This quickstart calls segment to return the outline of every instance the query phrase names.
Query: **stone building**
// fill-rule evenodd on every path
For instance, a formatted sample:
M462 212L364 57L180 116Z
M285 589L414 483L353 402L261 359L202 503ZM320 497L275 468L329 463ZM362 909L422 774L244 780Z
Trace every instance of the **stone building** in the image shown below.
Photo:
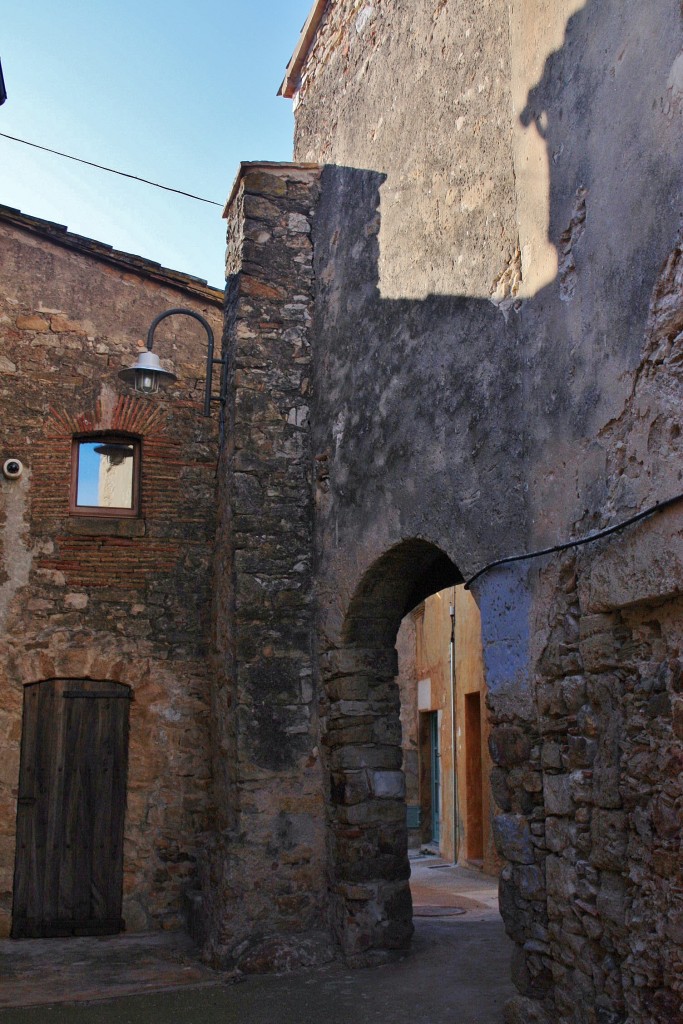
M2 591L19 652L8 651L5 689L15 703L5 727L16 754L3 768L6 804L17 778L21 687L42 680L87 680L158 687L148 704L134 702L168 738L176 776L140 761L164 792L147 804L147 786L128 798L135 870L195 892L196 922L211 960L258 971L318 962L340 950L352 966L379 962L409 946L412 927L396 641L401 621L429 596L467 582L480 612L502 914L516 947L511 970L519 993L507 1008L507 1024L683 1024L683 926L681 831L683 740L683 557L680 496L683 462L679 407L683 306L681 235L683 26L679 0L488 0L317 0L281 89L296 102L295 163L242 165L226 207L228 246L224 347L228 369L225 439L218 462L215 543L209 541L193 486L209 486L214 428L195 418L193 352L177 341L178 384L135 429L163 422L164 452L192 437L200 463L175 455L161 486L141 489L163 503L159 520L145 518L153 546L125 534L85 542L64 499L72 437L121 427L112 417L134 400L85 378L97 356L114 371L150 319L149 288L180 288L178 280L145 281L144 316L96 344L102 285L86 326L63 294L14 306L10 336L35 331L4 367L14 373L19 354L32 359L24 390L6 391L37 431L30 451L47 497L28 506L28 475L10 487L4 532L20 555ZM65 324L82 323L62 370L76 379L83 420L41 340ZM214 554L212 645L197 624L210 550ZM173 681L195 704L178 727L163 699ZM46 366L58 418L43 431L46 384L32 379ZM209 686L214 817L200 791L209 778ZM95 587L105 564L126 573L115 586ZM137 879L128 893L141 924L160 919L135 898ZM179 543L183 517L206 543ZM621 528L632 516L672 499L663 509ZM56 290L59 274L42 271L46 295ZM28 572L46 593L21 593ZM610 526L619 530L585 544L576 543ZM164 741L145 749L160 758Z
M0 540L0 934L39 935L118 931L122 917L130 931L179 927L187 919L187 891L197 886L197 839L210 825L210 692L208 668L210 581L215 515L214 478L218 448L217 420L201 417L206 337L192 319L176 318L159 328L155 349L179 377L171 393L150 398L134 394L117 379L117 370L132 362L155 315L171 307L190 307L220 330L223 294L197 280L68 232L65 228L1 207L0 212L0 399L2 406L2 463L15 463L0 479Z
M508 1021L665 1024L683 1021L681 802L681 597L679 359L683 322L680 249L682 30L680 3L433 0L322 0L315 4L281 90L296 101L295 161L292 165L244 164L228 204L229 275L225 342L230 362L230 437L220 468L217 604L216 741L225 773L215 781L220 820L202 872L209 954L253 968L305 962L325 954L329 928L350 964L373 963L410 942L411 912L395 642L401 619L429 595L472 578L494 561L584 539L671 498L673 504L602 539L487 569L471 583L481 615L497 848L502 857L501 908L516 949L511 970L520 994L507 1009Z

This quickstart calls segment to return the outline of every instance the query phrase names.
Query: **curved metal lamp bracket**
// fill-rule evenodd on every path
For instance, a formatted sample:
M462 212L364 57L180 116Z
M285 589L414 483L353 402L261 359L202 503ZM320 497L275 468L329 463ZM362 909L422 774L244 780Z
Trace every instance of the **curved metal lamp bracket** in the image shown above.
M218 359L214 358L214 336L211 327L202 315L192 310L185 308L172 308L161 313L153 320L148 330L146 346L148 351L152 351L155 330L162 321L170 316L182 314L191 317L201 323L207 333L208 345L206 364L206 375L204 405L203 415L209 417L211 401L219 401L222 407L226 401L226 361L225 357ZM212 393L213 369L214 364L221 364L221 373L219 394L215 396Z

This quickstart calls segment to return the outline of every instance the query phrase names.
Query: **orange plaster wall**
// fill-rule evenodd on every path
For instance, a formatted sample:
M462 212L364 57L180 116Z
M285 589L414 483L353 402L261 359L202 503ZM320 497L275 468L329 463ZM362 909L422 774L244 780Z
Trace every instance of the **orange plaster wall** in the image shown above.
M488 747L488 724L479 609L472 595L459 585L431 596L412 613L415 629L415 673L417 680L430 680L430 700L419 709L418 718L425 711L440 711L441 781L441 824L440 853L446 859L466 864L470 853L467 834L468 814L472 812L471 799L468 806L468 763L473 764L474 751L468 747L465 725L466 694L480 694L481 736L479 755L481 760L483 869L486 873L498 874L499 866L492 837L490 788L489 783L491 763ZM455 668L456 686L455 721L457 772L457 808L454 801L453 782L453 738L450 663L451 607L455 608ZM429 802L429 761L428 730L418 728L421 798L423 809ZM456 858L454 822L457 816L458 849Z
M445 859L454 860L454 812L450 659L449 643L451 630L450 610L454 590L450 588L428 598L414 613L416 632L416 672L418 681L430 679L431 699L428 707L421 707L420 711L440 711L441 787L441 809L440 852ZM420 729L420 760L422 766L429 766L428 730ZM421 772L421 785L429 787L429 773Z
M486 873L497 874L500 869L492 837L490 784L491 761L488 746L489 725L486 707L486 692L481 635L481 619L479 609L472 595L461 585L455 589L455 629L456 717L459 818L462 830L459 861L465 864L468 855L466 829L468 810L467 761L471 754L466 748L465 721L465 707L466 695L479 692L481 705L481 760L483 839L483 869Z

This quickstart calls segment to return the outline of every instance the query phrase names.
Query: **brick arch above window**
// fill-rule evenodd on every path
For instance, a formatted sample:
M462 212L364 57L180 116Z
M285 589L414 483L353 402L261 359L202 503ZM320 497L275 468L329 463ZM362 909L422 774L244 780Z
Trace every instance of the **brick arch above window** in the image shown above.
M46 437L62 437L66 434L77 436L89 433L118 433L139 437L165 436L168 432L168 411L161 403L134 396L114 396L105 389L99 397L89 396L80 409L59 404L50 406L45 425Z

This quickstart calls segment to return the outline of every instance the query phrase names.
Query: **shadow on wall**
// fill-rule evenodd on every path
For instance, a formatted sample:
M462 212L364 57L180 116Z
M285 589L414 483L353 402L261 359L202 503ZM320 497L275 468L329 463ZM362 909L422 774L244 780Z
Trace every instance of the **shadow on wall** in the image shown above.
M537 544L555 541L605 502L604 458L593 441L603 425L621 412L630 392L630 374L641 360L644 329L657 271L673 247L677 226L663 210L662 196L676 196L681 182L680 142L667 79L681 29L674 11L668 19L630 2L629 13L591 0L568 21L564 46L547 58L541 79L529 93L520 123L537 126L545 141L550 171L549 240L558 252L558 276L530 298L523 298L511 278L494 302L462 295L431 295L420 301L381 298L378 273L381 233L380 194L388 179L383 173L338 166L326 166L321 207L314 230L318 288L316 353L319 399L313 427L315 451L326 457L333 500L323 496L319 508L334 514L337 536L344 541L347 511L354 535L363 526L365 557L358 560L356 580L375 559L404 537L423 536L447 552L466 577L490 559L527 547L533 530ZM412 255L416 276L421 272L419 250Z
M549 236L558 253L558 276L527 299L511 280L494 302L462 295L431 295L422 301L381 298L379 285L381 173L337 166L325 167L321 204L314 228L317 283L315 367L317 397L312 419L313 446L323 470L317 492L322 670L330 703L329 758L332 782L331 850L338 935L350 962L372 962L373 951L404 947L410 937L410 912L393 643L412 588L422 596L468 577L489 561L601 525L609 487L598 431L625 407L642 353L647 314L658 270L673 247L677 226L662 208L662 196L677 196L683 162L676 160L677 130L666 107L662 52L674 59L678 23L653 15L646 5L605 5L592 0L569 20L563 47L547 59L541 80L530 92L520 122L536 125L547 146L550 187ZM492 721L517 722L526 748L538 743L529 646L534 570L525 565L494 571L477 582ZM541 999L552 987L548 965L521 952L526 933L519 939L527 995ZM533 862L528 819L544 816L542 792L534 792L519 815L525 865ZM422 586L424 555L451 569ZM354 718L353 701L369 701L366 723ZM367 821L351 809L367 799ZM360 900L358 886L374 896Z
M619 254L622 240L629 246L634 196L648 197L657 209L663 156L675 177L679 173L670 157L677 129L671 112L681 94L675 69L680 29L676 4L669 3L669 12L629 0L619 7L580 0L527 0L510 11L510 48L497 36L487 40L476 25L467 31L468 40L447 40L448 49L432 75L421 75L411 99L424 114L418 121L407 102L400 105L407 111L403 124L393 126L408 137L374 146L360 142L360 165L388 174L383 193L384 214L380 230L379 289L385 298L422 297L430 293L491 297L493 302L512 305L516 297L530 298L562 272L563 255L582 189L588 189L589 227ZM462 71L476 45L484 51L470 81ZM381 98L373 94L371 116L378 115ZM493 71L493 53L501 65ZM378 91L377 77L368 88ZM566 20L572 7L582 8Z

